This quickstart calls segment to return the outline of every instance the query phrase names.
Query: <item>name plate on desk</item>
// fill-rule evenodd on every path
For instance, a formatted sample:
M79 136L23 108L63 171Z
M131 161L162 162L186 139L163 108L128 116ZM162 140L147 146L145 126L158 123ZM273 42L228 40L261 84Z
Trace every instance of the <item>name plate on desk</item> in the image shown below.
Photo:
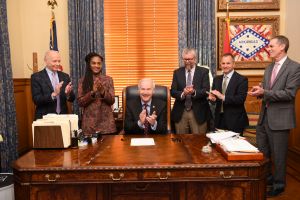
M57 126L53 125L54 126L34 126L33 145L34 148L68 148L70 145L70 141L71 141L70 137L70 133L66 133L68 134L66 135L63 134L61 126Z

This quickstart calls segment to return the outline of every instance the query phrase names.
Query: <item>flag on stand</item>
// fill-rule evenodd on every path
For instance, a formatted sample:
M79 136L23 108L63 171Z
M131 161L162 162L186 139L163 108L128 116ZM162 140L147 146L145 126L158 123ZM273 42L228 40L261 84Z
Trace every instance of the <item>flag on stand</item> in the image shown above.
M56 24L54 12L52 10L52 16L50 20L50 50L53 50L58 51L57 38ZM58 68L59 71L63 71L63 68L61 64Z
M56 25L54 12L52 10L52 16L50 20L50 50L54 50L58 51L57 38Z
M223 54L227 53L231 53L230 42L231 41L230 34L230 24L229 9L229 4L227 1L227 15L225 21L225 26L226 24L225 31L225 35L223 43Z

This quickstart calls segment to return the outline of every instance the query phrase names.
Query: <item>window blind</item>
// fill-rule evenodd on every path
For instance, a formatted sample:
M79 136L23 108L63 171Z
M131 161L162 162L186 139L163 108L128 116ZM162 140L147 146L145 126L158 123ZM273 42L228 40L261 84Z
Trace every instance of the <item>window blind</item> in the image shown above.
M154 79L157 84L164 85L170 87L172 79L173 70L178 67L178 8L177 1L171 0L104 0L104 26L105 44L106 74L112 77L114 81L115 90L115 94L121 96L123 88L129 85L137 84L140 79L146 77Z

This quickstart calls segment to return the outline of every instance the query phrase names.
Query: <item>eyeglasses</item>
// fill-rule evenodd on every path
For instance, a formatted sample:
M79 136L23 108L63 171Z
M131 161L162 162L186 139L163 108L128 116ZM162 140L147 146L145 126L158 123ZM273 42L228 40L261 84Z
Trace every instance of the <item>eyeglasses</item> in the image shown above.
M183 60L187 61L191 61L195 59L193 58L183 58Z

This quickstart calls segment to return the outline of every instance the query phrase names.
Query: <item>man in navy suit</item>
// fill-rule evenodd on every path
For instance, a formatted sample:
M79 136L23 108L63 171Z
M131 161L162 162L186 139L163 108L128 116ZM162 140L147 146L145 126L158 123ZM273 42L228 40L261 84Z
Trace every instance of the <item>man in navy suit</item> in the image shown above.
M210 89L208 70L204 68L196 66L197 61L196 56L197 54L195 49L191 48L185 48L182 53L182 57L184 62L184 66L174 70L172 83L171 88L171 95L175 100L171 115L172 120L175 124L176 133L180 134L189 133L198 133L202 134L206 133L207 129L207 123L211 116L209 105L207 99L207 93Z
M49 50L45 54L44 60L46 65L45 69L42 70L36 73L32 74L31 79L31 85L32 97L33 101L36 106L35 115L35 119L38 119L45 115L49 113L66 114L67 112L67 101L72 102L75 98L72 88L69 75L58 70L61 60L58 51Z
M167 108L166 103L159 99L153 98L154 88L155 90L155 84L153 80L148 78L145 78L140 81L138 85L139 93L139 98L129 100L126 104L126 108L124 126L124 130L126 134L149 134L156 133L163 134L167 133Z
M234 68L235 64L233 55L229 53L222 55L221 63L221 67L223 74L215 77L213 81L212 91L209 95L209 100L216 102L215 115L215 127L220 129L229 130L242 134L245 127L249 125L248 117L247 116L244 105L247 96L248 86L248 79L235 71Z
M288 147L288 142L290 129L295 128L296 124L295 113L295 98L300 83L300 64L292 60L286 55L289 47L289 40L285 36L279 35L270 40L269 48L268 51L275 62L271 63L265 70L262 85L254 86L248 94L252 96L262 98L262 105L257 127L256 130L256 137L259 150L263 152L265 156L273 161L274 167L274 173L272 173L272 167L270 162L269 165L267 181L269 186L272 186L266 196L271 197L276 196L284 192L286 184L286 163Z

